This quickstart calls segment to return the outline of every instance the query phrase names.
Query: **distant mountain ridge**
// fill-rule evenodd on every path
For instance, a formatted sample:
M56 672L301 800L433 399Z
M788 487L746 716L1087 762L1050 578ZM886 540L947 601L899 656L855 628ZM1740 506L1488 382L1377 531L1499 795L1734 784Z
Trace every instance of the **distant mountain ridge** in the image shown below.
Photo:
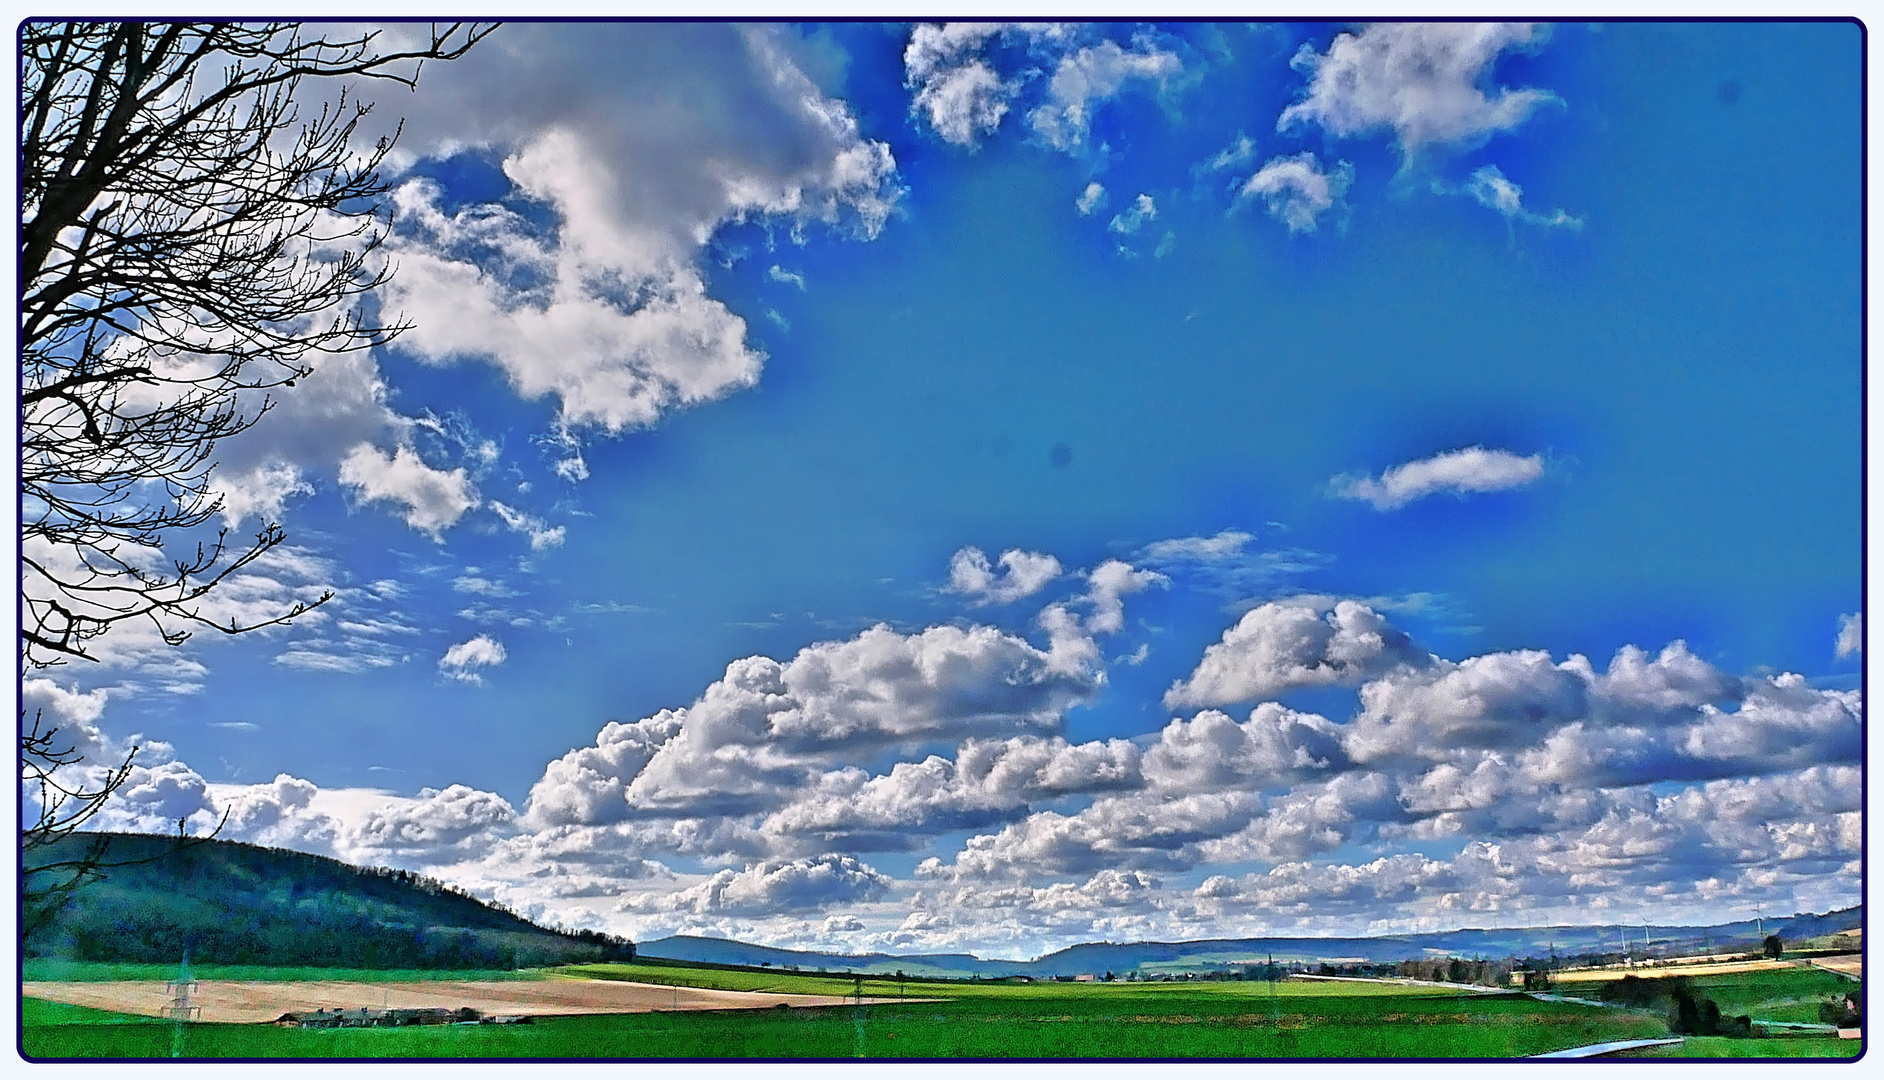
M1207 969L1263 962L1272 956L1278 962L1382 963L1442 956L1494 959L1613 953L1625 948L1640 950L1645 934L1658 954L1758 948L1762 931L1793 941L1862 927L1862 906L1824 913L1700 926L1649 925L1563 926L1464 930L1369 937L1270 937L1163 942L1078 944L1028 961L984 959L968 954L845 954L776 948L723 939L676 935L643 942L638 947L639 956L680 961L885 974L900 970L911 976L1049 977L1112 972Z
M48 923L27 936L22 949L26 957L138 963L177 963L185 953L196 963L385 968L493 969L625 959L634 955L630 942L589 931L570 933L548 929L437 882L409 872L358 867L320 856L223 840L193 841L180 848L175 837L113 834L106 856L105 876L80 887ZM96 834L80 833L34 852L35 866L77 856Z
M685 962L937 977L1067 976L1087 974L1221 969L1261 962L1393 962L1437 956L1495 959L1610 952L1641 947L1645 929L1641 924L1461 930L1373 937L1272 937L1188 941L1079 944L1030 960L985 959L966 953L856 955L776 948L717 938L670 936L638 945L590 931L550 930L435 881L401 871L357 867L321 856L221 840L194 842L178 851L174 837L120 834L113 836L109 859L126 863L79 890L52 921L22 941L25 957L175 964L186 950L196 963L429 968L512 968L644 957ZM1793 942L1863 926L1861 906L1827 912L1695 927L1650 925L1645 932L1659 952L1756 949L1762 930ZM34 854L41 861L69 857L91 837L84 833Z

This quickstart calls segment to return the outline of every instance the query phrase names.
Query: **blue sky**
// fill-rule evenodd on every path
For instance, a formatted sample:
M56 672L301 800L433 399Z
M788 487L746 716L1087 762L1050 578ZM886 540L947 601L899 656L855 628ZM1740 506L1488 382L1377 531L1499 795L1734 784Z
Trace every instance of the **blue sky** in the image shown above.
M27 695L95 734L98 753L137 738L159 746L111 820L132 827L235 808L228 836L425 869L550 920L648 936L684 930L811 946L1029 953L1082 940L1741 915L1857 902L1861 714L1861 580L1861 37L1854 24L927 26L517 23L378 107L379 123L401 115L391 286L374 301L414 323L392 348L324 366L219 460L238 529L278 516L291 542L226 601L264 605L331 585L340 597L290 628L172 649L121 636L100 667L32 676Z

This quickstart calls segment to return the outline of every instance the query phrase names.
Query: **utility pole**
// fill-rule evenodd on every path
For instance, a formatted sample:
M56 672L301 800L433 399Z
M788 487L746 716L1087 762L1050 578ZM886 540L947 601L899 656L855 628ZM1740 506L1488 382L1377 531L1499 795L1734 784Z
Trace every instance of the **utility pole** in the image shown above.
M165 1015L174 1021L171 1057L176 1058L181 1057L184 1040L184 1026L186 1022L200 1018L200 1007L192 1003L191 996L198 988L198 984L190 974L187 949L179 968L178 977L165 985L168 1000L164 1010Z

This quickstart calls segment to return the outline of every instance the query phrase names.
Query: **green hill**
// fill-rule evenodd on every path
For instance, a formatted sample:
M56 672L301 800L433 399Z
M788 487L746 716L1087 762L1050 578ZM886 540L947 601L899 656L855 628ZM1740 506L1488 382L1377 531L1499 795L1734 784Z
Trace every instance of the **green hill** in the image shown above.
M68 960L174 964L186 953L196 963L376 968L494 969L633 958L633 943L591 931L569 933L547 929L430 879L404 871L356 867L325 857L220 840L178 846L174 838L118 834L111 837L106 875L79 888L46 924L37 928L23 941L24 956ZM83 833L33 852L34 866L77 856L92 839Z

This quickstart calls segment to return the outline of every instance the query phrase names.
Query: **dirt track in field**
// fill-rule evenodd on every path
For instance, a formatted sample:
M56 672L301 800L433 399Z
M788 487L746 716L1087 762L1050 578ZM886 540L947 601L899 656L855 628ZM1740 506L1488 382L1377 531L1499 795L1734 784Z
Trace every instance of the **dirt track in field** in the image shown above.
M558 978L532 981L371 983L331 981L279 982L201 981L190 1002L201 1007L201 1021L243 1023L272 1022L284 1013L319 1009L471 1007L487 1015L567 1015L766 1008L782 1004L798 1007L830 1006L856 1002L848 997L727 991L601 980ZM124 1013L161 1017L170 999L163 981L31 982L21 985L25 996ZM864 1004L895 1002L896 998L864 997Z

